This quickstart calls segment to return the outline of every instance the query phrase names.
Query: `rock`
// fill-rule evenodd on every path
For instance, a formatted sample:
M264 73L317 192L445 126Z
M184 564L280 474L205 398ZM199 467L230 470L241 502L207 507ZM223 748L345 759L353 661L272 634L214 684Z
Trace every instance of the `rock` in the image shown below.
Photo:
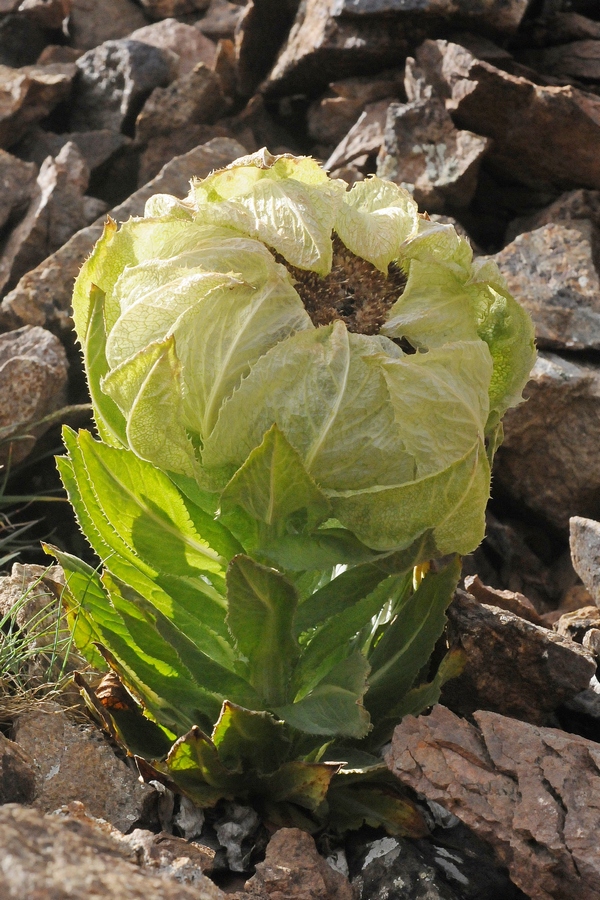
M140 0L142 6L147 12L150 17L154 19L164 19L176 16L181 16L203 10L208 6L209 0Z
M141 187L157 175L163 167L175 157L186 153L196 147L214 139L231 137L227 129L219 125L189 125L189 126L173 130L166 134L160 134L150 137L140 158L138 183Z
M581 40L544 50L539 61L541 70L552 75L561 76L589 81L600 81L600 40Z
M118 836L122 845L129 848L132 858L142 867L152 869L157 874L174 879L182 884L203 884L206 880L203 874L211 871L216 852L196 842L190 842L182 838L163 832L158 834L142 829L135 829L130 834Z
M397 68L373 77L361 76L341 80L330 84L329 90L325 96L310 105L307 115L308 134L315 140L326 145L337 145L357 120L366 105L389 97L400 97L403 91L403 73Z
M226 102L222 93L218 76L203 63L199 63L190 73L179 78L166 88L156 88L145 103L136 121L136 137L139 142L144 142L156 135L167 134L172 130L182 129L201 124L210 124L226 109Z
M334 150L325 164L325 169L335 169L349 165L362 156L373 157L379 153L384 141L388 109L394 98L388 98L372 104L368 104L346 136Z
M73 281L87 256L102 233L104 218L77 233L54 254L22 278L18 285L4 299L0 308L0 327L14 328L23 323L34 324L47 323L52 329L63 333L72 327L69 310ZM217 138L171 161L153 180L133 194L123 203L111 210L110 215L119 223L131 217L143 215L145 203L153 194L163 192L185 197L189 190L189 182L192 177L204 178L215 169L223 167L248 151L233 139Z
M539 626L533 624L510 612L480 603L462 591L457 592L448 612L448 640L451 646L462 648L467 660L463 673L445 685L442 694L443 702L461 715L471 715L476 709L487 709L537 724L545 724L551 711L587 687L596 667L592 657L576 643Z
M543 44L556 43L563 43L588 39L600 39L600 23L575 12L558 12L553 15L544 18L540 28L540 37Z
M170 60L160 49L138 41L124 39L106 41L99 46L85 53L76 63L79 75L71 109L70 127L74 132L106 128L126 133L132 129L137 115L144 102L154 88L168 84L171 76Z
M587 633L591 630L597 631L600 627L600 609L595 606L581 608L575 611L563 614L553 626L555 631L559 634L585 646L584 639Z
M213 68L219 79L223 94L229 99L233 101L237 93L237 63L235 50L235 46L232 40L224 38L219 40L216 49L216 53Z
M579 189L560 195L553 203L539 211L529 215L516 218L510 224L506 233L506 243L511 242L518 235L524 232L533 231L547 224L569 224L574 221L588 219L598 228L600 224L600 191Z
M235 895L237 900L266 900L270 898L274 900L349 900L355 900L355 894L348 880L341 874L333 869L317 851L313 838L307 833L296 828L280 828L271 838L267 847L265 861L256 865L256 874L244 885L247 893Z
M587 518L575 516L569 520L570 534L570 547L574 568L598 607L600 607L600 522Z
M57 134L35 127L15 148L21 158L34 162L40 167L48 156L58 156L65 144L70 142L76 145L88 168L91 172L110 159L121 149L129 144L129 139L125 136L109 129L102 129L91 131Z
M9 457L13 465L24 459L32 449L36 439L48 428L36 423L63 405L66 393L68 365L64 348L55 336L39 327L26 326L0 336L0 435L3 440L0 450L0 463L6 463ZM10 439L23 433L29 437L11 442Z
M32 125L46 117L57 104L68 98L76 70L74 64L56 64L45 66L27 66L16 70L0 64L0 147L9 148L18 142Z
M529 312L534 321L538 346L542 348L574 350L600 349L600 279L595 265L597 232L592 223L586 220L577 220L567 224L548 224L531 232L523 233L494 257L510 291Z
M407 716L396 730L386 760L390 768L402 782L455 814L479 836L492 845L500 862L507 866L512 880L531 900L567 900L576 896L582 900L596 900L600 892L600 864L597 853L597 835L600 824L600 777L598 773L600 744L550 728L541 728L490 712L478 711L474 716L477 728L438 704L427 718Z
M470 132L456 129L443 103L432 95L406 104L392 103L388 107L383 144L378 156L377 175L405 186L414 196L421 209L433 212L442 212L449 208L467 207L474 196L481 162L489 147L490 141Z
M204 16L195 23L195 27L208 37L214 40L233 38L237 26L244 11L244 7L226 0L210 0L210 5Z
M515 31L527 8L528 0L494 0L475 4L470 0L344 0L306 0L300 7L289 37L265 83L265 91L278 96L308 91L313 93L335 78L376 71L387 66L398 65L428 34L448 29L448 22L474 27L478 24L498 32L509 33Z
M12 215L23 211L30 200L35 189L37 170L36 166L29 162L26 162L0 149L0 229L4 226Z
M22 0L18 10L24 16L43 28L48 29L61 29L64 21L70 14L71 10L72 0Z
M0 869L0 895L7 900L22 900L26 898L84 900L157 900L225 900L225 896L207 877L191 887L158 875L129 861L127 848L89 822L70 817L41 815L38 811L10 804L0 808L0 847L3 858L11 862Z
M465 590L480 603L510 612L536 625L543 625L542 619L533 605L523 593L497 589L484 584L477 575L469 575L464 579Z
M0 254L0 289L13 287L23 275L60 247L77 231L88 224L85 217L83 196L89 180L89 169L74 143L66 143L55 159L48 157L42 165L37 180L37 190L23 219L12 232Z
M198 63L203 63L211 69L214 65L217 46L196 28L178 21L172 18L168 18L161 21L140 28L130 34L130 39L138 41L176 54L179 58L175 75L179 78L190 73Z
M36 796L33 805L45 812L51 812L73 800L83 802L91 815L104 819L123 832L130 830L137 821L151 819L154 815L157 795L154 789L140 781L132 769L117 757L96 727L76 725L58 704L47 704L45 708L33 708L18 715L14 721L13 738L35 761L37 768Z
M71 43L74 47L84 50L90 50L109 40L115 40L127 37L135 30L147 25L147 21L140 8L131 0L72 0L72 6L69 22L69 31Z
M44 49L38 58L36 64L40 66L46 65L68 63L73 63L83 54L83 50L64 45L49 44Z
M564 190L574 187L600 188L600 157L590 149L600 140L600 98L570 86L559 87L538 85L523 77L517 77L476 58L462 46L443 40L426 40L417 51L416 58L427 79L445 103L457 126L494 139L489 158L495 169L508 179L515 180L536 189L550 188Z
M598 454L600 439L600 372L592 363L570 361L550 353L540 353L524 392L528 402L508 411L503 423L505 438L496 455L494 469L495 494L511 497L514 502L522 503L561 530L567 531L571 515L600 519L600 460Z
M44 48L46 41L44 30L34 22L24 17L16 15L10 15L0 20L0 65L17 68L34 64Z
M285 0L248 0L235 31L235 43L238 73L238 93L244 97L250 97L260 82L267 74L281 45L286 37L292 24L295 12L294 4Z
M16 743L7 739L4 735L0 734L0 804L13 803L29 804L33 801L35 794L35 779L34 762L28 754Z

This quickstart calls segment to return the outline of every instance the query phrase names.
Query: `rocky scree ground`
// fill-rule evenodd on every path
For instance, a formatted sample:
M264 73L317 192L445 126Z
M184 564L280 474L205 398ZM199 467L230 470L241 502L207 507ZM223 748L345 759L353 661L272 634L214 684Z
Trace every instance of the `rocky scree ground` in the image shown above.
M600 259L600 12L592 0L232 0L0 0L0 461L10 477L0 494L0 563L0 627L33 649L19 670L19 684L29 686L29 702L11 686L3 693L0 772L0 892L3 897L97 897L215 898L234 892L239 897L441 900L600 898L597 837L600 815L600 685L596 677L600 646ZM82 711L75 691L49 694L43 684L63 679L79 663L72 654L56 668L45 609L66 642L56 613L62 573L45 568L35 540L42 535L79 556L88 553L66 504L33 502L25 511L8 498L58 490L51 454L60 447L56 421L87 424L86 391L68 314L73 280L110 214L118 222L140 213L154 192L186 195L189 181L265 145L272 151L310 154L351 184L374 173L406 186L430 216L466 232L479 255L494 256L512 291L534 318L539 352L523 404L506 417L504 442L497 454L486 541L464 564L464 582L450 608L447 641L463 649L469 662L428 717L405 718L387 752L388 766L418 797L432 833L427 838L407 841L363 828L342 846L286 828L270 835L251 810L232 805L207 818L157 783L146 785ZM25 537L9 530L25 520L37 520ZM7 558L24 541L18 563Z

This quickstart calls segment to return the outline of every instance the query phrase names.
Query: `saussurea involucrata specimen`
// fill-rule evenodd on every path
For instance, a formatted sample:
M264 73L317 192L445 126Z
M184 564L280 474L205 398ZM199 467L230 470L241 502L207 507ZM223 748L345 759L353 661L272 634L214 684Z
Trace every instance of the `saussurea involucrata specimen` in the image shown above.
M403 188L373 176L349 189L309 158L273 157L264 149L194 183L185 202L160 194L149 199L144 216L117 227L111 220L76 281L73 302L75 326L81 343L99 438L65 429L67 455L58 459L61 476L83 531L102 563L101 573L64 552L54 551L68 578L66 597L77 646L93 665L111 669L115 689L89 695L115 736L137 757L142 773L170 784L204 808L226 798L251 803L272 823L339 829L382 824L392 833L419 834L424 824L377 754L402 716L430 707L463 661L450 651L434 673L427 668L460 572L460 558L482 541L492 459L506 409L517 404L534 359L533 326L490 260L474 260L470 246L451 226L429 222Z

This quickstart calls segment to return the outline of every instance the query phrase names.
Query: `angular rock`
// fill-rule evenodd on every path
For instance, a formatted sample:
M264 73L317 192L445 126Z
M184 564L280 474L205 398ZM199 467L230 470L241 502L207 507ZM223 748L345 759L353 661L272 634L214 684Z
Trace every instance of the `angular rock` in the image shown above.
M233 101L237 93L237 63L235 50L235 46L232 40L225 38L218 40L213 68L219 78L222 91L227 98Z
M160 49L170 51L179 57L175 74L179 78L190 73L198 63L203 63L211 69L214 64L216 53L216 45L196 28L178 21L172 18L168 18L161 21L140 28L131 33L130 39L142 42Z
M25 458L34 446L36 439L48 428L36 423L63 405L66 393L68 365L65 351L60 341L49 332L39 327L26 326L0 336L0 436L3 440L0 450L0 464L6 463L9 458L14 465ZM24 434L27 438L11 441L11 437Z
M541 70L552 75L561 76L589 81L600 81L600 40L583 40L546 49L541 56L540 64Z
M41 166L47 156L57 156L65 145L70 142L76 145L88 168L91 172L107 161L121 149L129 143L129 139L125 136L109 129L102 129L91 131L57 134L36 127L22 140L16 148L21 159L32 161Z
M46 66L28 66L18 69L0 66L0 147L9 148L18 142L32 125L46 117L57 104L68 98L76 70L74 64L54 64Z
M533 214L516 218L510 223L505 236L506 243L511 242L518 235L524 232L533 231L547 224L569 224L574 221L585 219L590 220L596 227L600 229L600 191L580 189L562 194L550 205Z
M600 607L600 522L587 518L575 516L569 520L570 536L570 547L574 568L598 607Z
M35 764L31 757L16 743L7 739L4 735L0 734L0 804L13 803L28 804L33 801L35 794L35 784L36 780L34 768Z
M138 180L140 187L144 185L158 174L164 165L168 164L172 159L185 153L216 138L226 138L231 136L227 129L218 125L193 125L173 130L166 134L160 134L150 137L140 158Z
M72 8L69 20L69 32L72 46L84 50L90 50L109 40L115 40L126 37L136 29L147 25L147 20L139 7L131 0L72 0Z
M266 900L266 898L292 900L355 900L355 894L348 880L339 872L335 871L317 851L313 838L305 832L295 828L282 828L273 835L267 847L265 860L256 866L256 873L245 885L246 894L236 894L236 900L242 900L246 897L250 900Z
M531 232L523 233L494 257L512 293L529 312L534 322L538 344L541 348L575 350L600 349L600 277L595 265L597 232L592 223L586 220L577 220L567 224L547 224Z
M325 169L335 169L349 165L362 156L373 157L378 154L384 142L388 108L395 99L391 97L386 99L367 105L354 125L340 143L334 150L325 164Z
M46 323L59 334L72 328L69 312L73 281L87 256L102 233L104 217L103 218L74 235L63 247L22 278L18 285L4 299L0 308L0 327L13 328L25 323L30 324ZM123 203L111 210L110 214L115 221L122 222L130 217L143 215L145 203L154 193L166 192L183 198L189 192L189 180L194 176L203 178L215 169L223 167L248 151L240 144L230 138L217 138L168 163L157 177L134 193Z
M43 29L34 22L20 15L10 15L0 19L0 64L6 66L17 68L34 64L43 50L46 42L46 37Z
M208 37L214 40L225 39L232 39L240 19L244 11L244 7L226 0L212 0L204 16L195 23L195 27Z
M164 832L158 834L142 829L134 829L130 834L117 836L122 846L129 848L132 858L141 866L165 877L169 877L182 884L204 884L206 879L203 873L210 873L215 855L215 851L201 845Z
M555 631L559 634L581 644L587 648L589 642L584 643L584 639L589 631L599 631L600 627L600 609L594 605L589 607L584 607L572 612L563 614L553 626Z
M494 167L505 177L537 189L550 187L565 190L575 187L600 188L600 156L593 150L600 139L600 98L570 86L546 86L535 84L526 78L513 75L477 58L462 46L443 40L428 40L416 51L417 62L436 91L443 99L457 126L494 139L489 158Z
M401 97L403 90L403 73L397 69L374 76L359 76L334 82L329 86L329 90L325 96L310 105L307 115L308 133L314 140L326 145L337 145L357 120L366 105L389 97Z
M296 10L295 5L285 0L249 0L237 25L235 35L238 75L237 84L239 94L244 97L250 97L260 82L267 74L281 45L286 37L292 24Z
M82 55L84 51L70 46L53 44L49 44L44 49L35 63L39 66L66 63L73 63Z
M76 725L56 703L43 709L35 708L22 713L14 720L13 739L36 761L38 772L34 805L43 812L51 812L74 800L83 802L91 815L104 819L124 833L141 819L146 820L153 817L157 794L152 787L141 783L132 769L116 757L112 749L95 727Z
M476 727L438 705L429 716L417 718L408 715L396 729L386 760L392 772L405 784L452 812L494 848L500 862L507 866L512 880L531 900L596 900L600 893L600 864L597 852L597 835L600 824L600 744L550 728L541 728L490 712L475 712Z
M136 139L143 143L155 135L168 134L171 130L182 129L197 125L212 123L225 110L226 102L222 93L218 76L203 63L199 63L190 73L179 78L166 88L156 88L145 103L136 121Z
M550 353L540 353L524 392L527 402L508 412L504 420L504 440L496 455L494 469L495 496L503 494L526 506L560 529L566 532L571 515L600 519L600 458L598 451L600 440L600 371L591 363L570 361Z
M484 584L477 575L469 576L464 579L465 590L478 601L483 604L508 611L536 625L544 624L536 609L526 596L519 592L497 589Z
M82 900L152 900L225 900L225 896L207 877L191 887L158 875L129 861L127 849L112 837L90 823L70 817L40 815L39 811L10 804L0 808L0 851L4 859L12 863L0 869L0 895L7 900L22 900L26 898Z
M208 6L209 0L140 0L142 6L151 18L156 19L164 19L176 16L182 16L203 10Z
M473 28L479 23L496 31L507 33L514 31L524 15L529 0L493 0L483 3L474 3L469 0L351 0L306 0L300 7L289 37L265 83L265 89L270 93L280 95L317 89L335 78L372 71L397 64L410 53L429 34L447 30L449 21L456 27L465 26Z
M72 3L72 0L22 0L18 10L23 15L43 28L48 29L60 29L65 19L70 15Z
M575 12L559 12L551 16L545 17L540 29L543 43L563 43L588 39L600 39L600 23Z
M76 63L79 75L71 110L70 126L73 131L86 131L106 128L126 133L132 129L135 118L144 102L154 88L166 85L171 77L171 66L169 58L160 49L138 41L124 39L107 41L84 54Z
M10 14L8 13L16 12L22 0L0 0L0 15Z
M461 675L447 683L443 690L443 702L461 715L471 715L476 709L486 709L536 724L544 724L550 714L563 702L570 699L587 687L596 667L593 657L577 643L531 623L510 612L480 603L462 591L457 592L448 612L448 639L451 646L461 648L466 655L467 662Z
M0 618L8 617L28 636L37 638L40 634L47 638L49 629L56 629L58 610L58 598L64 585L64 573L60 567L47 567L14 563L10 575L0 576Z
M89 179L89 169L74 143L66 143L55 159L48 157L42 165L37 180L37 190L23 219L12 232L0 254L0 289L13 287L23 275L64 244L75 232L90 223L85 219L84 195Z
M406 104L392 103L388 108L383 144L378 156L377 175L403 185L412 193L420 208L432 212L442 212L447 208L468 207L474 195L481 163L490 145L490 141L468 131L456 129L443 103L432 95Z
M22 212L30 200L35 189L37 170L36 166L29 162L24 161L0 149L0 229L4 226L14 212Z

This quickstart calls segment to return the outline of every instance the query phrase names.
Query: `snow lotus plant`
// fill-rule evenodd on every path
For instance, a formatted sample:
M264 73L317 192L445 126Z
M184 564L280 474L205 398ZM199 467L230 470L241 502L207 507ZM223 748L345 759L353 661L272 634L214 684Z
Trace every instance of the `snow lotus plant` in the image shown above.
M101 561L101 571L56 550L68 576L67 599L78 647L96 667L110 667L113 688L93 699L114 734L138 757L142 771L175 786L201 806L214 806L222 797L254 803L269 820L316 829L325 821L340 829L382 823L392 832L418 833L423 823L376 755L403 714L418 712L437 701L441 685L462 662L452 651L434 672L428 666L460 570L458 556L474 549L483 537L491 458L500 439L502 414L518 402L534 356L531 320L509 293L493 262L473 260L470 245L450 226L428 222L404 189L374 177L352 187L330 178L313 160L260 152L194 183L185 202L162 194L149 199L144 217L108 225L76 281L73 304L99 435L65 431L66 455L57 461L81 528Z

